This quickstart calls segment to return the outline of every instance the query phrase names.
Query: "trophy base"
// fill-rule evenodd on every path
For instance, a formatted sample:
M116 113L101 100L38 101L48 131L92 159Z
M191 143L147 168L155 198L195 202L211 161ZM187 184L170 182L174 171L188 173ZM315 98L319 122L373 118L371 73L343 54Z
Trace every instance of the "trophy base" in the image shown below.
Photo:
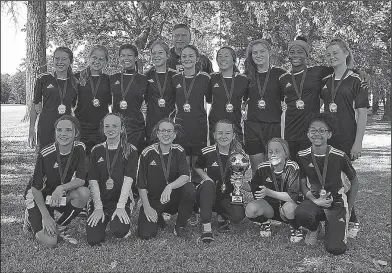
M234 204L238 205L242 205L244 204L243 200L243 196L232 196L231 199L231 203Z

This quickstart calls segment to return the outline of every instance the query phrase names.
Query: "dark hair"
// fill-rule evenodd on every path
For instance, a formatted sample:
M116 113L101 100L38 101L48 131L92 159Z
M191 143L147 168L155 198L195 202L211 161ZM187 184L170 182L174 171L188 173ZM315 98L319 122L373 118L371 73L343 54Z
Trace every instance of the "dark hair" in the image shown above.
M307 42L308 42L307 38L301 34L298 34L295 38L294 40L301 40Z
M256 82L257 69L257 65L254 62L252 56L252 47L258 44L260 44L264 46L269 52L271 51L271 47L269 42L266 40L262 39L258 39L258 40L251 41L248 45L246 51L246 58L244 63L246 76L250 79L250 85L253 86Z
M87 81L91 76L91 71L90 66L87 66L86 68L80 71L79 83L82 85L85 85ZM100 50L104 52L105 56L106 62L108 62L108 51L105 46L99 45L94 45L90 50L88 56L89 59L96 49L97 50Z
M310 115L308 119L306 128L309 129L312 123L318 121L324 123L328 128L328 130L333 134L331 135L335 135L339 133L338 127L335 125L338 124L338 121L335 115L329 112L325 112L323 113L314 113L311 115Z
M186 45L183 49L182 47L181 54L183 50L187 48L189 48L195 51L197 58L198 60L200 56L200 54L197 48L193 45Z
M121 122L122 131L120 135L120 146L122 147L123 151L123 156L126 160L127 159L130 153L131 149L129 144L127 140L127 133L125 124L125 120L123 116L121 114L117 113L109 113L105 115L105 116L101 121L100 127L101 131L102 134L106 137L104 133L104 121L106 118L107 117L111 115L119 118Z
M151 133L151 137L154 141L158 140L158 133L160 124L164 123L164 122L173 124L174 130L174 131L176 134L181 136L183 132L181 125L177 124L172 118L166 117L157 122L153 128Z
M64 115L57 119L54 125L54 129L56 130L56 128L59 122L63 120L69 120L72 124L75 130L75 140L79 140L80 138L80 125L78 119L70 115Z
M224 49L230 50L228 51L231 53L233 60L233 72L239 72L239 70L236 64L237 58L236 54L233 48L232 48L228 46L224 46L222 47L217 51L216 55L216 59L217 59L220 51Z
M334 45L338 45L344 52L348 54L348 55L346 58L346 64L349 69L352 69L354 66L354 58L352 52L349 47L347 43L341 39L337 38L335 38L330 41L326 47L326 49L331 46Z
M56 53L59 51L67 53L71 64L73 63L73 52L67 47L62 46L56 48L53 54L53 58L54 58ZM77 90L77 84L78 82L76 78L73 73L71 65L70 65L67 70L67 75L69 76L71 83L72 87L76 90ZM56 72L54 72L56 78Z
M244 153L242 146L240 142L237 138L237 136L236 134L232 141L230 145L231 151L231 155L237 152ZM234 125L230 120L226 119L222 119L217 122L214 127L214 132L215 134L218 124L228 124L232 126L233 133L235 133L234 130Z
M128 49L132 50L135 55L135 69L137 73L139 70L138 57L137 59L138 55L138 50L136 46L131 44L124 44L122 45L121 45L119 49L118 54L120 56L122 50L124 49Z

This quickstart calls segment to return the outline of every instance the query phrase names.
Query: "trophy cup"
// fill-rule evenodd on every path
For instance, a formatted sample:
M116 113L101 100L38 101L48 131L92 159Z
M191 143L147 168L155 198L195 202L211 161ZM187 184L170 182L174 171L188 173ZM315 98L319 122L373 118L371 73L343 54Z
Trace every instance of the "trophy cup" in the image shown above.
M230 167L232 171L233 176L233 180L232 182L234 189L231 195L231 203L234 204L243 205L244 203L243 199L243 195L240 190L241 190L243 183L244 176L250 165L249 157L244 153L242 152L234 152L230 157Z

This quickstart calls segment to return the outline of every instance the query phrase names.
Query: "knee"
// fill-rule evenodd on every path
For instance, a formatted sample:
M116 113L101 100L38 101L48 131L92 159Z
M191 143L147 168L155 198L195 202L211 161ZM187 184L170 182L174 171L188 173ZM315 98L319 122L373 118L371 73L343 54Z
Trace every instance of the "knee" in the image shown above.
M203 182L200 186L201 191L215 192L215 184L214 182L210 180L207 180Z
M72 198L72 204L77 207L82 208L86 205L89 200L90 196L90 192L88 188L83 186L81 186L75 190L76 196L74 194L74 198Z
M326 242L325 245L326 251L334 255L340 255L345 253L347 248L347 245L344 243L343 242L339 244L333 244Z
M138 230L138 234L137 234L140 239L147 240L151 239L155 237L156 237L158 230L147 230L149 229L139 227Z
M90 246L92 246L99 245L102 241L101 239L95 236L96 237L91 236L87 236L87 241Z
M112 227L111 225L111 230L113 234L116 238L122 238L126 236L130 229L130 226L125 224L121 224L121 226L116 227Z
M94 231L95 228L91 228L91 231L88 227L86 231L87 235L87 241L90 246L93 246L98 245L104 241L105 234L101 232Z
M297 205L294 203L290 202L286 202L282 207L282 211L284 215L287 219L294 219L294 213L296 209Z
M41 232L37 232L35 236L36 236L37 241L41 244L51 248L55 247L57 244L57 236L54 237L50 236L44 234L43 231L39 231Z
M303 203L299 205L298 205L294 211L294 214L295 218L301 221L311 218L313 216L313 212L307 208L308 207L302 205Z
M254 202L249 202L245 209L245 214L247 218L254 218L258 216L260 216L260 207Z

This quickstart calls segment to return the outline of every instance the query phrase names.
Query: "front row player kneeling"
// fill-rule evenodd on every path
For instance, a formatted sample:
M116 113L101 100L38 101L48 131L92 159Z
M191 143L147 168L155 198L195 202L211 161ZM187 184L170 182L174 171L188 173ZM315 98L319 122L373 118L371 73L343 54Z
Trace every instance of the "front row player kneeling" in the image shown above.
M86 173L85 162L85 147L83 143L76 140L80 134L78 121L73 117L68 115L64 115L55 122L55 142L45 147L39 152L33 176L26 189L25 197L25 201L27 208L25 215L24 230L33 232L38 242L49 247L53 247L57 244L58 236L72 243L78 242L65 233L65 229L70 222L76 217L87 203L90 195L88 188L83 186ZM61 215L55 222L54 217L54 210L61 212Z
M186 155L184 150L180 145L172 144L178 132L177 125L167 117L158 122L154 128L152 134L158 138L159 142L151 145L144 149L139 158L137 178L137 185L142 203L139 214L137 236L143 239L149 239L155 237L158 231L158 227L164 228L166 224L162 214L165 213L173 214L178 213L174 231L175 236L188 237L186 226L188 220L191 215L195 198L195 189L193 183L190 183L190 171L186 159Z
M298 197L299 189L299 166L293 161L289 160L289 147L288 142L280 138L272 138L267 144L266 148L269 161L261 163L258 168L250 183L250 187L255 199L248 204L245 209L246 216L253 222L260 224L260 235L263 237L271 237L271 232L270 219L276 220L282 222L288 222L291 227L291 234L290 241L294 243L301 241L303 236L294 218L294 212L297 206L296 202Z
M93 147L91 154L89 172L89 184L92 197L92 201L89 206L89 215L86 228L87 236L87 240L90 245L100 245L105 239L105 228L110 221L110 228L114 236L118 238L122 238L126 236L130 229L130 221L129 217L132 213L131 208L134 204L133 195L131 189L132 183L135 181L138 155L136 147L131 144L127 143L127 134L123 118L118 114L111 113L105 116L101 123L101 129L106 137L106 141Z
M325 235L324 242L326 250L331 253L337 255L345 253L347 246L347 231L349 218L349 214L352 210L357 193L359 184L355 171L348 156L343 152L333 147L327 145L327 141L336 131L334 124L338 124L336 119L331 113L323 113L321 114L315 114L311 119L307 135L312 143L311 147L305 150L298 152L298 161L301 168L300 181L303 194L306 198L297 208L295 212L295 217L299 225L306 227L309 231L305 238L305 243L311 245L316 245L320 221L325 220ZM341 177L341 172L345 173L351 183L351 188L346 197Z

